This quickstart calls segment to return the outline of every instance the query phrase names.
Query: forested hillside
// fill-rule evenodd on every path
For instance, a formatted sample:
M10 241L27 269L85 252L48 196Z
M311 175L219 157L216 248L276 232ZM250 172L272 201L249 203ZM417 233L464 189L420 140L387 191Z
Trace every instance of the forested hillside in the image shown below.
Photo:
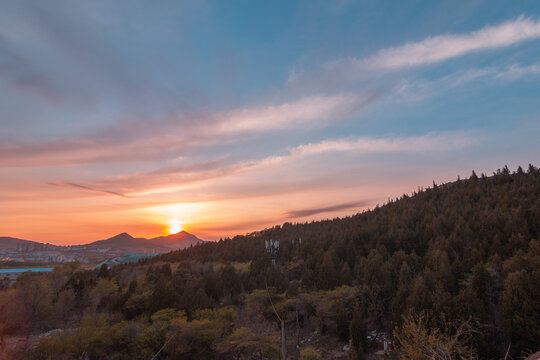
M251 234L198 245L135 264L93 271L78 271L75 263L56 270L50 274L25 274L10 288L1 292L2 335L7 336L39 333L62 328L54 334L29 341L19 348L19 357L37 359L61 358L118 359L160 359L254 358L278 358L284 349L291 358L363 358L372 356L386 340L390 356L409 359L472 359L501 359L507 353L517 359L540 349L540 170L531 165L526 171L519 168L513 174L506 167L490 176L472 174L469 178L424 189L351 217L301 224L288 223ZM280 329L282 319L286 343L281 350Z

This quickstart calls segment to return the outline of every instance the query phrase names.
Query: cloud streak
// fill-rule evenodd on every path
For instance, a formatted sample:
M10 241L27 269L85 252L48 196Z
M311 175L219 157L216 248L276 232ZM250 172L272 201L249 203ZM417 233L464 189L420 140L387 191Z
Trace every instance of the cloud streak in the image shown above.
M139 161L144 159L161 158L190 149L213 146L244 140L248 137L307 125L318 126L325 122L336 121L354 115L378 99L378 94L370 93L344 93L333 95L317 95L301 98L295 101L261 107L248 107L206 115L197 115L181 114L174 118L161 121L142 120L138 122L124 123L102 130L90 135L37 143L5 143L0 146L0 167L60 166L89 163L127 161Z
M395 95L402 98L407 102L421 100L432 97L436 94L480 80L488 81L492 84L497 81L505 80L509 81L513 81L526 76L534 76L540 75L540 64L535 64L526 65L513 64L503 67L472 68L467 70L461 70L434 80L404 80L396 90Z
M297 210L293 210L287 211L284 215L288 218L299 218L306 217L322 213L334 212L338 211L364 207L370 204L370 201L362 200L364 201L360 201L350 202L332 205L328 206L324 206L306 209Z
M502 71L499 71L496 76L498 78L503 78L516 79L526 75L536 75L540 74L540 64L534 64L526 66L521 66L517 64L512 64Z
M131 197L118 192L112 191L99 189L92 187L69 182L63 183L59 183L47 182L47 184L53 186L58 187L62 187L73 188L81 190L93 192L109 195L117 196L125 198L129 198Z
M218 126L214 128L214 132L220 134L260 132L264 131L282 129L294 127L318 120L328 120L341 119L353 114L373 101L377 96L374 94L364 94L343 93L334 95L315 95L302 98L295 102L282 104L275 106L247 108L235 110L225 114L218 121Z
M488 26L472 32L459 34L448 34L428 37L420 41L381 49L374 54L363 58L354 57L338 59L325 63L318 70L300 71L292 72L288 80L289 85L295 88L315 88L319 91L326 89L340 89L353 87L390 71L405 69L411 69L421 66L439 63L451 59L482 51L508 47L526 41L540 38L540 21L522 16L518 18L496 25Z
M478 138L468 133L432 133L421 136L372 138L368 137L346 138L320 141L320 142L304 144L288 149L284 153L271 155L257 159L232 162L225 159L221 159L192 164L188 164L166 167L147 172L117 176L96 181L99 186L119 188L119 192L132 196L141 196L178 191L183 189L188 185L195 184L218 178L237 175L241 173L266 169L278 168L286 164L306 158L325 154L338 153L351 153L357 155L383 153L399 153L438 152L450 151L465 148L477 142Z
M420 42L410 43L400 46L383 49L374 55L365 59L353 61L356 65L376 69L391 70L435 63L443 61L479 51L505 47L527 40L540 38L540 22L522 16L517 19L493 26L488 26L476 31L466 34L452 34L429 37Z
M363 137L348 139L326 140L316 143L301 145L291 150L290 156L307 156L330 152L344 152L351 151L363 153L370 153L377 152L381 153L400 152L442 151L446 151L469 146L477 140L470 135L463 133L444 133L442 134L429 134L421 136L378 138Z

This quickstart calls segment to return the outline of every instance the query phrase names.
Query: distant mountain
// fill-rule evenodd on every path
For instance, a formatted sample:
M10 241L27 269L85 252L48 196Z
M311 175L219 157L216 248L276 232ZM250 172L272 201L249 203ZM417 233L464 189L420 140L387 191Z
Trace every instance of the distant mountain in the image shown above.
M134 238L129 234L124 232L108 239L97 241L77 247L90 250L101 249L109 249L116 252L129 253L168 252L172 250L182 249L189 246L204 242L204 241L191 234L184 231L178 232L180 233L153 238L149 240L145 238Z
M197 237L185 231L182 231L177 233L166 236L162 236L150 239L149 241L157 246L162 246L166 247L170 249L182 249L194 245L199 244L205 242Z
M143 238L134 238L129 234L124 232L108 239L96 241L89 244L82 245L82 246L95 248L96 247L108 247L119 248L126 247L130 248L133 247L152 248L154 244L150 243L147 239Z
M162 253L180 249L205 242L192 234L182 231L178 233L165 236L156 237L151 239L141 238L134 238L129 234L124 232L107 239L97 241L82 245L76 245L68 247L64 246L59 246L9 237L0 237L0 251L7 250L20 250L26 252L36 251L70 249L73 251L88 251L109 252L117 254L134 253Z
M50 244L45 244L33 241L26 240L10 237L0 237L0 250L7 250L30 249L35 249L37 250L43 247L53 248L57 246Z

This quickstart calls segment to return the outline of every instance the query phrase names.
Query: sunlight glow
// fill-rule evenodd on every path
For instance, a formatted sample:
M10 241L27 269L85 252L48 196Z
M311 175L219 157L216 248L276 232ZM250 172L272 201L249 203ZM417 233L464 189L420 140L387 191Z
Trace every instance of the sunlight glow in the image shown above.
M174 221L176 222L172 222L169 228L169 233L171 234L175 234L183 230L182 229L181 225L178 222Z

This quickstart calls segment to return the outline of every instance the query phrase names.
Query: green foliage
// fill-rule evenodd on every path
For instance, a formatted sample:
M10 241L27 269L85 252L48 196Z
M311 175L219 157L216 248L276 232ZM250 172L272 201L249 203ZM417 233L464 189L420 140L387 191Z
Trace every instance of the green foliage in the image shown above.
M173 319L180 318L185 318L185 312L183 311L179 311L172 308L167 308L158 311L151 316L150 318L152 322L169 322Z
M280 355L280 350L278 345L266 336L257 335L250 329L246 327L241 327L236 330L226 339L218 345L218 353L224 358L247 359L279 359Z
M267 309L270 304L269 299L268 291L265 289L255 289L247 296L245 302L246 308L249 312L255 316L263 314Z
M322 359L321 355L313 348L309 347L307 348L305 348L300 351L300 359L303 360L318 360Z
M184 318L176 319L171 322L172 331L169 336L174 336L167 351L168 354L178 357L193 359L207 359L212 357L215 351L215 341L219 335L219 331L214 325L212 321L207 319L201 320L186 321Z
M92 308L97 309L103 309L112 307L118 290L118 285L114 282L105 277L100 277L98 274L98 279L95 285L89 293L90 300Z

